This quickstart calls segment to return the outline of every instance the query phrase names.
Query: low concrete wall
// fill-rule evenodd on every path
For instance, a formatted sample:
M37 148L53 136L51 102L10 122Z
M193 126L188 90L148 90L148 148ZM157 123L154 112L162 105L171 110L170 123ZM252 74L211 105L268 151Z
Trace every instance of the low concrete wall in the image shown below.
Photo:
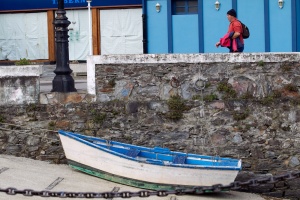
M26 66L0 66L0 105L15 104L22 104L37 103L39 96L39 77L42 72L42 69L40 65L28 65Z

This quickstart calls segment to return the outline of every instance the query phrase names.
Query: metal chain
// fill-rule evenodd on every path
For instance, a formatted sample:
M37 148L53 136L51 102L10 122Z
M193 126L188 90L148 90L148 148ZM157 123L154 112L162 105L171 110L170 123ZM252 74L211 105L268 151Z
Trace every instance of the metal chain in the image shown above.
M121 192L103 192L99 193L91 192L68 192L60 191L62 192L44 191L36 191L29 189L19 190L15 188L10 188L4 189L0 188L0 192L5 193L9 195L13 195L22 194L25 196L34 196L49 197L72 198L106 198L104 199L113 198L123 198L140 197L144 198L152 196L164 197L170 195L198 195L208 193L213 193L232 190L238 190L242 188L249 187L256 187L262 184L274 184L279 181L290 180L300 178L300 171L296 171L294 172L289 172L285 174L281 175L271 176L266 178L260 179L251 179L247 181L243 182L236 181L231 183L228 185L216 184L218 185L196 187L189 189L180 188L173 190L167 190L151 191L143 190L136 192L127 191Z

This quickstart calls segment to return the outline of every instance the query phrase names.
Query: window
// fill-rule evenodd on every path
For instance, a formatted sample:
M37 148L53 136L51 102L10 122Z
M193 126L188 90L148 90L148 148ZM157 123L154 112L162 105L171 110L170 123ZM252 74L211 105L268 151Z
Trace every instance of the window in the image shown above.
M198 0L172 0L172 14L175 15L193 14L197 14L198 12Z

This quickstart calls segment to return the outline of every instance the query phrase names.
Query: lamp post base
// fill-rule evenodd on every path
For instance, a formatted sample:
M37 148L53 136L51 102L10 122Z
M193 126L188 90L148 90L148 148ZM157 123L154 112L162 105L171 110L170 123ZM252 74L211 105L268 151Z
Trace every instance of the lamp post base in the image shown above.
M56 75L53 80L52 82L53 90L52 88L51 92L65 92L63 93L70 92L77 92L76 88L74 86L74 79L69 75Z

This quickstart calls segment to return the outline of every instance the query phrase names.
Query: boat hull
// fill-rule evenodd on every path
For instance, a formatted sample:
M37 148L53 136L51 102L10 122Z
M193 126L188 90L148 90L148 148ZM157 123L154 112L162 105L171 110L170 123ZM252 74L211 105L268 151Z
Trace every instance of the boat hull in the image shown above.
M180 187L211 186L209 185L221 184L226 185L234 181L235 177L237 176L238 170L196 168L192 168L168 166L155 165L123 158L119 156L98 149L94 147L73 139L64 135L59 135L67 158L71 166L76 169L95 176L111 181L136 187L155 190L162 189L172 189Z
M98 169L93 168L89 166L84 165L80 163L75 162L71 160L68 160L68 164L74 169L102 179L121 184L139 188L151 190L174 190L180 188L192 188L191 186L187 186L177 185L176 184L172 185L161 184L148 182L139 180L135 180L128 178L107 173Z

